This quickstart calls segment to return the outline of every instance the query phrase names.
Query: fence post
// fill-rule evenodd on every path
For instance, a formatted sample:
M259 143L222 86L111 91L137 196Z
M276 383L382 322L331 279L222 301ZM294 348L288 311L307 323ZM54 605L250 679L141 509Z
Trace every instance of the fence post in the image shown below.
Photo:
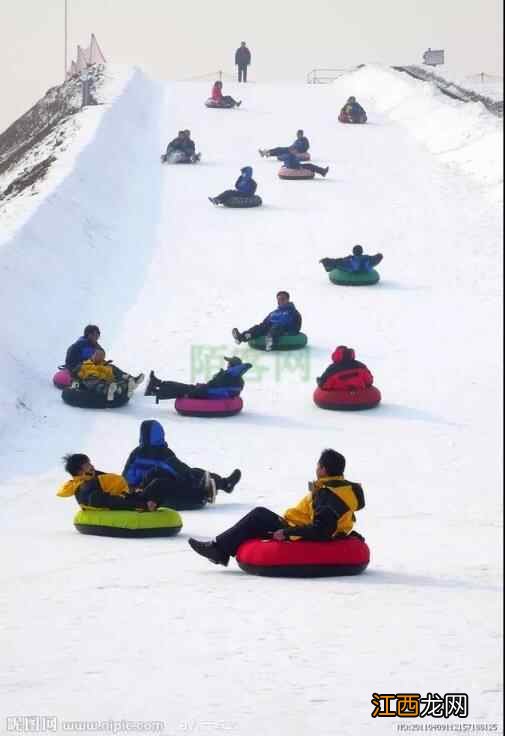
M222 71L221 69L218 73L219 77L219 80L222 81Z

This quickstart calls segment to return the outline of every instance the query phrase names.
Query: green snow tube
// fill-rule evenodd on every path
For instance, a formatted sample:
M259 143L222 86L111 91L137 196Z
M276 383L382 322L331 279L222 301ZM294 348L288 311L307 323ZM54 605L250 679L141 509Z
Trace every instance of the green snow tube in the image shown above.
M102 509L82 509L76 513L73 521L76 529L83 534L117 537L166 537L176 535L182 527L182 520L178 512L172 509L159 507L155 512L117 511Z
M332 283L340 285L357 286L372 285L377 283L380 277L378 272L374 269L367 272L349 272L336 268L329 272L329 278Z
M307 345L308 340L305 334L301 332L295 335L282 335L275 339L272 351L284 351L302 349ZM259 350L265 350L265 336L260 336L262 337L252 338L248 344L253 348Z

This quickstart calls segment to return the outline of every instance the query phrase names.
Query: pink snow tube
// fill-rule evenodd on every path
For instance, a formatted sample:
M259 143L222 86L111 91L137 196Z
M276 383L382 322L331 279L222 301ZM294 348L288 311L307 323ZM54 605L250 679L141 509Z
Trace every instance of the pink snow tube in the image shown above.
M314 179L315 173L307 169L302 168L296 169L291 169L284 166L280 168L278 174L279 178L289 180L299 180Z
M234 397L218 399L177 398L175 402L175 408L178 413L185 416L210 417L225 417L234 415L240 412L243 407L242 399L238 396Z
M61 368L54 374L53 378L53 382L56 387L60 389L67 388L71 386L73 380L72 376L70 372L67 368Z

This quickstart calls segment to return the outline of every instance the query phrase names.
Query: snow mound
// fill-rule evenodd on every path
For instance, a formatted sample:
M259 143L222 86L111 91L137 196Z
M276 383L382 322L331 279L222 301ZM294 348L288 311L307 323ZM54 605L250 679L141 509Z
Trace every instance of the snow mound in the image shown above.
M502 202L503 166L503 120L493 115L479 102L461 102L447 97L435 85L418 81L400 72L378 66L366 66L337 80L332 86L344 103L346 96L355 95L366 107L372 107L392 120L400 123L444 163L455 167L474 178L494 201Z

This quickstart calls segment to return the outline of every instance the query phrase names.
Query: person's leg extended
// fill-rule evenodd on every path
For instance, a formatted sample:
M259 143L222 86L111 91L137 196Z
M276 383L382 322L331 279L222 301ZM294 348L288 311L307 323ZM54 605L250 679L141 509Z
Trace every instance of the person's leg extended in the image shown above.
M324 177L327 173L329 169L329 167L323 168L313 164L302 163L304 164L300 164L301 168L303 168L314 172Z
M268 156L272 156L277 157L285 155L289 153L289 148L285 147L275 147L271 149L268 149L266 152Z
M172 381L161 381L156 391L157 399L162 400L180 398L185 396L195 388L193 384L188 384Z
M266 537L268 533L273 532L285 526L283 519L269 509L262 507L256 507L233 526L221 534L216 537L216 545L225 555L234 556L239 546L248 539Z

